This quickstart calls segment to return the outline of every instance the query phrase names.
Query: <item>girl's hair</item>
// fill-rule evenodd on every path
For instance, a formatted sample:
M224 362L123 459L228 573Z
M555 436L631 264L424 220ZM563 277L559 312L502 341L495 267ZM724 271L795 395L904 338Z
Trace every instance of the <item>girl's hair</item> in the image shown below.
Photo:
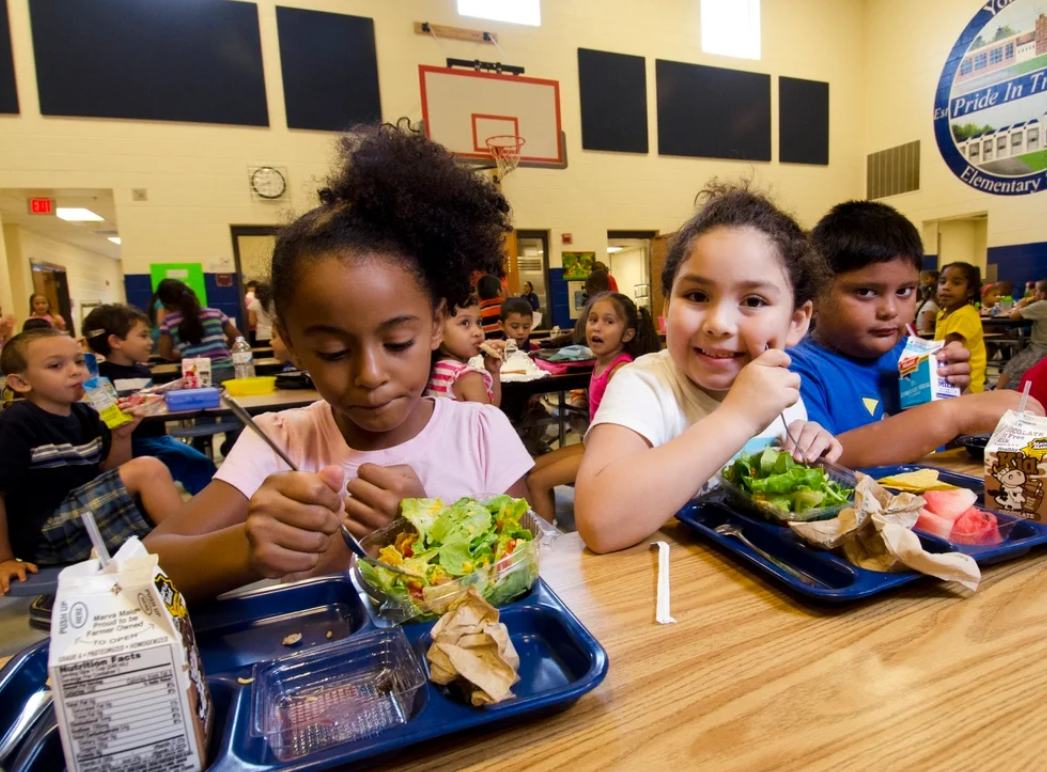
M184 342L197 346L202 340L204 331L203 324L200 318L201 308L199 301L193 290L182 281L175 279L163 279L157 287L156 295L165 308L181 311L182 319L178 326L178 337Z
M359 128L339 141L340 166L320 193L320 205L281 230L274 249L271 276L277 316L285 314L304 263L327 257L376 256L395 261L413 273L436 306L443 298L451 309L466 302L473 291L469 280L475 272L503 275L503 235L511 230L508 202L492 183L459 164L450 151L428 139L405 118L396 123Z
M807 235L791 216L782 211L766 196L749 189L749 183L735 184L722 184L713 179L696 198L696 202L701 208L675 235L670 244L661 277L663 292L666 299L670 296L673 282L680 267L690 253L693 242L700 236L717 228L750 228L762 234L772 242L792 287L795 309L815 297L820 279L827 275L822 259L818 258L811 246Z
M487 300L496 298L500 296L502 291L502 285L498 276L487 274L479 278L477 285L477 292L481 300Z
M44 298L47 302L48 306L46 313L50 314L53 313L51 308L51 304L49 298L45 295L41 293L34 293L30 295L29 304L29 315L34 315L35 313L33 310L33 302L36 297L40 297Z
M479 298L475 295L470 295L465 301L448 309L448 317L456 317L458 309L465 309L477 306L479 305Z
M941 267L940 277L950 268L955 268L963 273L967 284L967 303L974 303L980 299L981 276L979 268L971 264L964 262L954 262Z
M590 298L580 318L583 322L582 333L584 338L584 323L596 302L606 299L611 301L615 306L618 314L625 322L625 330L633 329L637 332L632 339L623 345L623 350L635 359L648 353L657 353L662 347L650 312L645 308L637 308L633 300L624 294L613 292L603 292Z
M526 281L522 284L524 284L524 288L530 287L530 292L533 292L533 285L530 281ZM528 291L525 288L524 291Z
M255 283L255 297L259 302L262 307L264 313L271 316L273 312L272 306L273 300L273 296L271 286L267 283Z

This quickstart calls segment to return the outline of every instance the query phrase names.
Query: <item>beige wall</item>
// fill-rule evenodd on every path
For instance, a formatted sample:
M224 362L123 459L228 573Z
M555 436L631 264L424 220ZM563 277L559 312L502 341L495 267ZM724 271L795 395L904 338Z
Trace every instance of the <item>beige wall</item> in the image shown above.
M1047 241L1047 193L1013 196L998 196L982 193L960 181L945 164L937 148L932 124L935 93L946 59L965 27L986 3L981 0L867 0L864 26L866 59L864 87L865 151L873 152L917 139L921 140L921 190L885 199L916 222L988 212L987 247ZM924 243L929 254L935 252L936 244Z
M419 64L443 65L445 55L504 60L525 66L529 75L559 80L570 167L565 171L521 169L506 180L504 189L514 207L517 227L551 230L551 264L558 267L562 232L573 232L575 249L605 254L608 229L673 231L691 214L695 192L712 176L735 178L748 174L772 190L808 225L834 203L861 194L864 170L863 40L865 19L862 0L763 0L763 59L756 61L710 56L701 53L698 0L664 0L639 6L632 0L546 0L540 29L458 17L450 0L280 0L281 4L368 16L375 19L379 70L384 118L421 117L417 70ZM229 224L279 224L290 214L279 206L250 200L246 167L263 164L288 167L293 210L308 207L332 156L332 134L287 130L282 95L274 0L258 0L271 128L240 128L185 124L43 118L39 115L27 0L8 0L22 116L0 116L0 187L113 188L126 272L146 273L151 262L203 262L205 269L232 255ZM830 81L830 165L825 167L658 157L656 143L654 61L655 57L772 73L772 108L777 112L777 74ZM581 150L576 50L579 46L647 56L649 125L652 152L645 156ZM411 22L418 20L497 31L506 56L489 46L445 41L446 55L432 39L414 34ZM131 201L131 188L147 188L148 202ZM931 106L919 101L920 121ZM772 146L776 152L778 123L774 121ZM925 30L913 23L914 42Z
M977 266L984 276L986 269L986 219L976 220L949 220L938 223L938 227L940 251L938 255L939 267L954 262L966 262Z

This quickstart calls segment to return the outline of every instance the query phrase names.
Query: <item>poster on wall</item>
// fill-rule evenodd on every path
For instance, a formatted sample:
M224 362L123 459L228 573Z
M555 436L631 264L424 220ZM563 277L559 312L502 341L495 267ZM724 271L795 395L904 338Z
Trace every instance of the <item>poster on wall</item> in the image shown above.
M162 264L154 263L150 265L151 285L154 292L162 280L168 278L180 280L188 285L196 294L202 306L207 306L207 296L202 264L198 263L168 263Z
M595 252L561 252L564 280L584 280L589 274L595 261Z
M983 3L954 46L942 73L935 98L934 125L938 147L949 168L966 184L983 192L999 195L1026 195L1047 190L1047 48L1047 0L991 0Z

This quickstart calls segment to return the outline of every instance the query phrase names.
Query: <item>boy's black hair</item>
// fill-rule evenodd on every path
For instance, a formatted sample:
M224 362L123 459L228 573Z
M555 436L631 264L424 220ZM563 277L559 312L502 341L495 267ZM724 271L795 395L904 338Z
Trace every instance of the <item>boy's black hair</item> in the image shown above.
M26 330L12 337L4 346L0 354L0 371L8 375L24 373L28 365L26 354L29 346L33 341L49 337L67 337L65 333L49 325L45 327Z
M529 301L524 298L516 297L505 299L500 307L500 319L503 323L508 319L509 315L514 313L533 318L533 309Z
M480 278L477 284L477 294L481 300L488 300L500 297L502 290L502 285L500 280L496 275L486 274Z
M111 347L108 340L110 335L115 335L121 340L125 339L138 322L150 323L147 315L133 306L118 304L105 304L93 309L83 321L83 332L89 347L96 353L106 356L111 353Z
M908 262L919 272L923 268L923 244L918 230L906 217L890 206L879 202L854 200L836 205L817 223L811 233L811 241L815 249L824 259L833 275L859 270L874 263L885 263L900 259Z
M188 285L177 279L166 278L159 283L155 295L167 309L180 311L183 319L178 323L177 332L179 338L183 341L195 345L200 344L203 338L204 328L200 316L202 309L195 293Z
M680 267L690 254L693 241L700 236L717 228L750 228L764 235L774 246L792 286L795 308L814 298L819 281L825 275L822 263L811 248L807 235L791 216L777 208L769 198L750 189L749 183L731 184L718 183L714 178L696 198L696 204L700 204L700 209L674 236L670 243L661 277L663 293L666 298L670 296L673 282Z
M29 318L23 323L22 332L44 329L56 329L52 324L45 319L41 318Z
M967 290L968 294L967 299L968 303L973 303L978 302L981 298L981 292L982 288L980 270L977 266L964 262L954 262L941 267L941 276L950 268L955 268L959 270L964 274L967 285Z
M606 299L613 302L625 323L625 329L635 329L634 338L624 344L623 350L635 359L649 353L655 353L661 350L661 344L651 314L647 308L638 308L632 299L623 294L614 292L605 292L593 296L587 302L583 312L580 316L582 340L580 342L585 342L585 327L590 311L597 301Z
M396 261L412 272L431 297L434 308L444 298L449 309L462 305L473 292L469 281L475 272L500 275L504 272L503 240L511 228L508 202L493 184L460 164L446 148L429 140L405 118L397 123L362 127L340 140L341 167L320 193L321 204L281 230L273 252L271 278L277 316L284 315L292 297L300 269L305 262L331 256L376 255Z

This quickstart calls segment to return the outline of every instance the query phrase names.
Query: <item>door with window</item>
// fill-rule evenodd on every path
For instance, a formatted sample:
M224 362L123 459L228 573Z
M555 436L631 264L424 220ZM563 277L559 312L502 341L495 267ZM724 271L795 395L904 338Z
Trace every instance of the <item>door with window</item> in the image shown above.
M539 305L537 312L541 314L541 320L536 316L535 330L549 328L551 321L548 264L548 231L520 230L516 232L516 265L520 288L516 294L522 295L526 293L528 285L537 296Z
M33 260L31 265L34 293L42 294L48 298L53 315L61 316L66 321L66 328L74 337L76 333L73 322L72 308L65 267Z

